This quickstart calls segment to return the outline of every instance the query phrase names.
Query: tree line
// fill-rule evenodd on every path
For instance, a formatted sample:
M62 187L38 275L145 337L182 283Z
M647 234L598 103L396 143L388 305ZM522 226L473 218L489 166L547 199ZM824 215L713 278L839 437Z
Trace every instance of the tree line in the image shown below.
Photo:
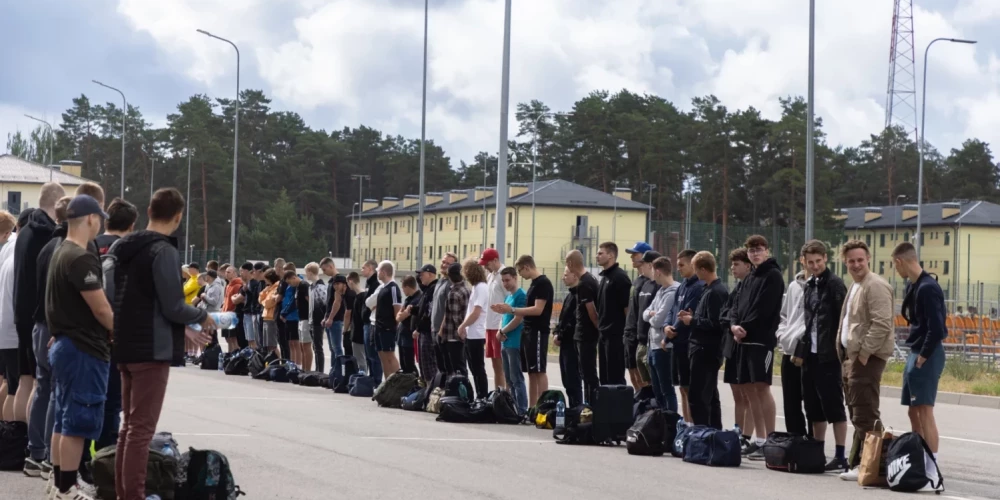
M685 218L684 189L692 191L692 220L727 225L799 227L804 224L806 102L800 97L781 98L781 118L765 119L757 109L728 110L715 96L694 98L687 112L659 95L594 91L562 113L536 100L516 105L518 128L510 144L509 182L530 182L532 155L537 152L537 178L560 178L608 192L616 187L632 189L634 198L648 202L651 190L654 220L677 220ZM350 242L349 218L359 195L355 174L371 176L363 186L365 199L418 193L419 139L393 135L362 125L331 131L309 127L296 112L274 110L263 91L248 89L240 93L238 195L239 255L248 256L347 254ZM81 160L83 176L100 183L109 194L120 192L122 115L126 120L126 196L140 207L148 201L150 181L157 187L187 185L187 157L191 158L191 243L199 249L228 249L231 211L234 101L200 94L180 103L161 129L146 121L139 108L92 103L86 94L72 100L55 132L53 158ZM910 203L916 200L918 147L911 134L895 127L879 131L855 146L829 146L819 117L815 121L816 226L832 228L835 207L892 204L897 195L906 194ZM945 155L928 144L925 154L925 198L928 202L976 198L1000 203L1000 173L988 144L973 137ZM426 187L435 191L496 183L497 153L484 150L454 166L444 149L429 139L426 150ZM21 131L8 136L7 152L41 163L48 152L48 132L40 127L23 136Z

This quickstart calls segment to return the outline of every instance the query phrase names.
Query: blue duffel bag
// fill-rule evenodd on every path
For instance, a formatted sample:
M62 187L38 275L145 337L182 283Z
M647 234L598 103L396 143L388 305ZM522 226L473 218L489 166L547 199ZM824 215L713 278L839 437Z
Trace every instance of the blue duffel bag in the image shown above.
M726 431L704 426L695 426L688 431L683 460L690 463L723 467L735 467L741 464L740 434L735 431Z
M349 395L359 397L366 397L370 398L374 395L375 387L374 379L373 378L363 374L357 374L350 377L349 390Z

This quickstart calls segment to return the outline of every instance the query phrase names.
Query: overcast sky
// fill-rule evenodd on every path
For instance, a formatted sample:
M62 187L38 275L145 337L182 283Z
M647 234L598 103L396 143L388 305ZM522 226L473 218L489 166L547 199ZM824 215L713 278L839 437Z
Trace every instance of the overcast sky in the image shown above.
M419 138L423 9L420 0L35 0L28 2L5 1L0 9L0 46L4 47L0 83L0 134L33 128L24 112L58 121L73 97L85 92L93 101L119 101L118 95L90 83L93 78L121 88L149 121L161 126L179 102L196 93L228 97L234 92L236 71L232 47L195 33L200 27L235 41L242 51L241 86L261 89L273 99L272 109L298 111L312 128L334 129L365 124L393 134ZM729 109L755 106L771 119L779 115L778 97L806 93L808 2L801 0L517 0L513 2L510 109L511 133L516 133L515 104L537 98L556 110L565 110L589 91L600 89L656 93L687 110L692 97L715 93ZM443 146L455 165L481 150L498 150L500 83L504 6L502 0L431 0L427 135ZM924 46L938 36L978 39L976 46L939 43L931 51L926 138L944 151L973 136L996 144L1000 133L1000 0L917 0L914 13L919 79ZM830 144L855 145L883 127L893 0L817 1L816 68L816 113L823 119Z

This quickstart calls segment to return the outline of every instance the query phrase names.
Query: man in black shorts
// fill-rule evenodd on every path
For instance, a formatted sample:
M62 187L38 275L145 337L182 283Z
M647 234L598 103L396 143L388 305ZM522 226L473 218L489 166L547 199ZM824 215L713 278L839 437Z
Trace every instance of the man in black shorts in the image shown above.
M752 460L764 460L762 448L767 435L775 430L776 412L775 402L770 389L773 370L773 357L777 341L776 334L780 319L780 311L785 289L784 279L777 261L769 255L768 242L762 235L751 235L744 244L754 269L746 279L738 300L730 315L730 332L741 347L738 365L737 383L748 387L743 390L748 396L756 430L756 439L747 449L747 457Z
M398 285L394 280L394 266L391 261L382 261L377 268L378 279L381 284L378 288L376 293L369 297L368 304L375 319L373 334L375 346L385 379L399 370L400 365L395 353L397 330L398 324L396 317L403 305L403 295Z
M684 311L695 311L700 301L705 283L699 279L692 264L692 260L697 252L686 248L677 255L677 269L682 279L676 294L674 304L664 323L666 327L665 332L667 339L673 344L672 355L673 383L680 388L681 399L679 407L686 422L692 422L688 393L691 379L688 341L690 336L690 326L679 320L679 312Z
M753 423L752 414L749 409L749 402L747 397L743 392L743 387L737 383L737 369L739 357L739 344L735 340L732 335L724 334L723 343L723 355L725 359L723 382L730 385L734 400L735 422L741 431L741 449L748 448L753 430ZM721 318L726 332L730 328L729 317L741 291L746 278L752 269L752 265L744 247L732 250L729 255L730 269L732 276L737 280L737 284L729 296Z
M549 388L546 371L551 317L554 294L554 288L549 279L538 270L532 257L528 255L522 255L516 262L514 267L522 279L531 280L531 284L527 292L526 308L514 308L507 304L496 304L493 311L513 314L524 318L524 327L521 340L521 351L522 365L529 375L529 404L536 402L538 397Z
M625 385L625 371L628 366L624 335L631 282L624 270L617 264L618 248L614 242L605 242L600 244L596 262L602 267L597 304L600 337L598 355L600 384L605 385Z
M626 249L626 253L630 256L632 268L638 273L632 284L628 300L628 307L623 339L625 351L625 365L628 371L632 385L636 390L648 384L649 380L644 380L640 373L637 357L638 348L640 344L638 337L641 323L640 296L644 287L650 280L642 274L644 253L654 250L647 242L637 242L632 248Z

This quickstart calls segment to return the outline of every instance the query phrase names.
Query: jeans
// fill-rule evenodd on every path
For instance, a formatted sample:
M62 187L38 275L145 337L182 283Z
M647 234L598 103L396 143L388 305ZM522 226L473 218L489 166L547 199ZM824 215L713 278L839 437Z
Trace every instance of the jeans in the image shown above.
M718 388L718 373L721 366L721 357L712 349L707 349L692 345L689 350L689 356L691 367L691 381L689 389L689 403L692 421L696 425L705 425L721 430L722 426L721 407Z
M528 405L528 396L526 390L524 375L521 368L519 348L502 348L501 355L504 372L507 385L514 397L518 407L518 411L520 415L524 415L527 411Z
M802 369L796 366L791 360L791 356L783 355L781 359L781 376L783 408L785 419L785 425L788 433L801 436L811 435L803 410Z
M372 325L366 324L364 327L364 339L365 343L364 348L365 357L367 358L367 365L369 369L368 375L373 378L377 386L381 382L383 374L382 366L375 344L373 336L375 333Z
M583 397L585 402L590 402L596 389L600 384L597 366L598 341L575 341L579 359L579 366L584 387Z
M649 351L649 360L653 391L660 407L676 412L678 408L678 403L672 380L672 351L655 348Z
M124 417L116 452L115 477L115 487L118 500L144 500L148 459L150 442L155 432L165 395L169 373L169 363L157 362L148 363L131 363L119 365L122 381L122 399L124 410Z
M48 360L48 342L51 336L46 324L36 322L33 332L33 346L37 364L35 396L30 406L29 421L29 441L28 448L32 459L39 461L46 459L50 456L51 433L54 421L54 408L51 402L52 382L51 367Z
M327 338L334 357L338 357L344 355L343 340L343 328L344 326L343 321L334 321L329 328L326 329Z
M122 389L121 374L117 365L112 363L109 372L107 395L104 410L104 422L101 435L95 444L97 450L110 446L116 445L119 438L119 430L121 422L122 400Z
M579 359L575 342L570 339L564 341L560 339L559 359L561 379L566 390L568 401L570 407L576 407L583 404L583 392Z
M599 341L598 348L599 372L599 380L601 385L626 385L625 373L626 369L625 364L625 348L622 336L602 336Z
M473 378L477 398L480 399L487 397L489 386L488 377L485 368L485 351L486 339L467 339L465 343L465 348L468 366Z

